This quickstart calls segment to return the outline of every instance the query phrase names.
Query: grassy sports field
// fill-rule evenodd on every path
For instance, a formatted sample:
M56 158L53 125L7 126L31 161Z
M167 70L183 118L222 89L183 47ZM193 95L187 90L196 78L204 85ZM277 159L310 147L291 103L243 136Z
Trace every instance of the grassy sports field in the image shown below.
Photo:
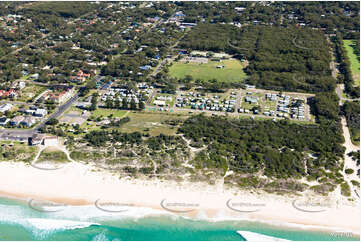
M170 76L178 78L183 78L187 75L191 75L194 79L198 79L207 80L216 79L223 82L235 82L244 80L247 77L243 70L245 64L244 64L237 60L223 60L222 62L218 62L210 61L206 64L191 63L175 62L173 64L170 68ZM226 67L222 69L219 69L216 67L221 65L223 65Z
M360 86L360 63L358 58L354 52L352 45L354 44L354 41L352 40L344 40L344 46L347 52L347 54L350 60L351 65L351 69L353 77L355 81L355 84L357 84L357 86Z

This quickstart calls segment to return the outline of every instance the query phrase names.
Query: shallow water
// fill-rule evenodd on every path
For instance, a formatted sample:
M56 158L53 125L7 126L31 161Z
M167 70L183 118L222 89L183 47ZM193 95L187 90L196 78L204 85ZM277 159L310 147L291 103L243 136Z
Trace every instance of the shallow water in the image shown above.
M0 240L49 240L53 241L62 240L66 241L89 240L100 241L125 240L181 240L185 241L190 240L226 240L235 241L245 240L235 232L238 230L245 230L285 239L292 240L321 240L325 241L340 240L360 240L360 237L339 234L335 234L331 232L311 231L304 229L288 228L255 222L245 221L219 221L215 222L204 220L187 219L176 215L166 215L166 213L146 208L134 208L124 213L108 213L100 210L94 206L70 206L63 210L54 212L41 212L31 208L26 201L15 200L4 198L0 198Z

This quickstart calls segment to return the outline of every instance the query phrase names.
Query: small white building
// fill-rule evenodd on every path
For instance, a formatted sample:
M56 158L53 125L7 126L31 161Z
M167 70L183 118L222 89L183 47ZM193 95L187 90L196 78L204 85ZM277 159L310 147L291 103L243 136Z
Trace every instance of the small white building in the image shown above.
M158 106L165 106L166 105L165 101L159 100L155 100L153 103Z
M38 109L34 112L34 116L41 117L45 117L47 114L47 110L45 109Z
M47 136L43 138L43 144L46 146L54 146L58 145L58 137L56 136Z
M0 112L4 113L5 112L11 110L13 106L12 104L6 103L7 104L2 104L0 107Z

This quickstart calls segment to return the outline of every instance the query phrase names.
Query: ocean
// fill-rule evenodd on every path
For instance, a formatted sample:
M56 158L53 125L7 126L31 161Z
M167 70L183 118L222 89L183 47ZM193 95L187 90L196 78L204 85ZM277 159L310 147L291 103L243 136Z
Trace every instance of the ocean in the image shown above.
M146 208L133 208L125 212L117 213L111 213L103 211L94 206L69 206L49 212L39 211L33 207L26 201L0 198L0 241L9 240L60 241L110 241L131 240L144 241L155 240L162 241L166 240L173 241L177 240L186 241L195 240L206 241L210 240L217 241L245 241L236 231L238 230L249 231L265 235L291 240L307 241L360 240L360 237L347 234L337 234L330 232L312 231L294 227L284 227L256 222L247 221L225 220L210 221L206 219L190 219L177 215L170 215L165 212L161 212Z

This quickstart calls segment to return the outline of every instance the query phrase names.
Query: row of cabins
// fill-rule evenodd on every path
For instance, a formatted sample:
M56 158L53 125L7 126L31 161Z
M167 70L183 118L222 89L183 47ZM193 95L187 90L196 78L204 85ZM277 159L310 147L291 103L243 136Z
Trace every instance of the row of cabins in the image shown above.
M277 94L266 93L265 95L265 99L268 100L273 101L277 101Z
M295 119L304 120L305 118L305 108L303 103L300 105L296 106L297 100L294 100L292 104L293 104L293 107L291 109L291 117Z
M291 114L291 118L297 119L300 120L304 120L305 118L305 108L303 103L300 103L302 104L296 106L297 101L300 101L297 99L291 100L291 97L286 95L280 95L280 99L277 104L277 111L280 112L276 115L282 117L289 117L289 114Z
M290 112L289 108L290 100L291 99L290 96L280 95L280 98L277 103L277 116L280 117L289 117L289 112Z
M145 97L148 97L151 93L152 92L151 88L147 88L143 86L142 88L138 88L140 89L134 93L133 93L126 89L122 88L109 88L107 92L105 92L101 99L102 101L106 101L107 99L114 100L115 100L117 97L119 101L122 101L124 97L125 98L130 102L133 98L135 102L135 103L139 103L139 101L145 101Z
M235 108L235 100L225 100L221 102L218 100L207 98L184 98L180 97L182 98L177 98L176 103L176 107L183 107L190 106L192 110L193 109L205 110L214 111L219 111L234 112Z
M153 104L161 107L165 106L169 106L165 103L168 101L172 101L173 98L170 96L159 96L155 98L157 99L153 101Z

